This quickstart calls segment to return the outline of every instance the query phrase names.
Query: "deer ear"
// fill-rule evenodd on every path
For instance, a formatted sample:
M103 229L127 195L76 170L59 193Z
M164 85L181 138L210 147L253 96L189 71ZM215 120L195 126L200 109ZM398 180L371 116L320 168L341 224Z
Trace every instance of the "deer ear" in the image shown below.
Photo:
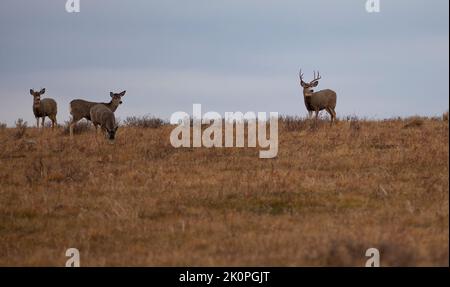
M127 90L123 91L119 94L122 98L125 94L127 92L125 91Z
M34 90L32 89L30 89L30 94L33 95L34 95Z
M315 82L311 83L312 88L313 87L318 87L316 86L320 83L317 81L313 81Z
M45 88L41 89L40 93L41 95L45 93Z

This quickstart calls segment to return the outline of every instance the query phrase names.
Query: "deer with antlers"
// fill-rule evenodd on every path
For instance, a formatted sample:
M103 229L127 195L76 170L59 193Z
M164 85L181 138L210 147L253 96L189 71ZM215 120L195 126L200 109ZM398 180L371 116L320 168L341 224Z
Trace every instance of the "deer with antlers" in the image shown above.
M307 83L303 81L303 74L300 69L299 75L300 83L303 88L304 101L310 117L311 117L313 112L315 112L315 120L317 121L318 116L320 111L325 109L329 113L331 117L331 125L336 119L336 114L335 110L337 97L336 93L332 90L328 89L322 90L315 92L313 88L317 87L321 78L319 71L316 76L315 70L314 73L314 78L311 82Z

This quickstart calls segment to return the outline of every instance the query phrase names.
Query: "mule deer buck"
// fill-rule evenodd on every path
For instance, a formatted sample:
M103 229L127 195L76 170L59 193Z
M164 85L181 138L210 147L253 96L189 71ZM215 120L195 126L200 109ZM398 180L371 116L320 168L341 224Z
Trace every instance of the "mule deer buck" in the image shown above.
M303 74L300 69L299 75L300 83L303 88L304 101L310 117L311 117L313 112L315 112L315 119L317 123L317 121L319 112L324 109L330 114L331 118L331 125L336 119L336 114L335 110L337 98L336 92L332 91L334 90L327 89L314 92L313 88L318 86L319 82L321 78L319 71L316 78L316 74L314 71L314 78L311 82L307 83L303 81Z
M40 117L42 120L42 128L44 128L45 117L49 117L52 122L52 130L57 125L57 121L56 117L57 113L57 104L55 100L50 98L42 99L41 100L41 96L45 93L45 87L38 92L37 92L30 88L30 94L34 97L33 104L33 112L37 121L37 128L39 128Z
M114 113L109 108L102 104L98 104L93 106L90 110L90 117L92 122L97 130L99 125L103 131L105 131L107 138L111 141L115 140L115 135L117 131L118 127L116 124Z
M92 107L99 104L103 105L113 112L115 112L120 104L122 104L122 97L125 95L126 91L120 93L116 93L110 92L111 100L109 103L105 103L91 102L79 99L73 100L70 104L70 114L72 115L72 119L70 123L70 137L74 136L73 135L73 128L75 124L79 121L84 118L91 121L91 116L90 111Z

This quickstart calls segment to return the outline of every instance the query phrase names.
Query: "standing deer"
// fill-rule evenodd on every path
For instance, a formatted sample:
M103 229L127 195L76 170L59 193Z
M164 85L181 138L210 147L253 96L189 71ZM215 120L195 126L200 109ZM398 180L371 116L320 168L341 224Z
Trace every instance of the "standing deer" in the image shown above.
M110 141L114 141L115 137L118 127L116 124L114 113L108 108L102 104L98 104L93 106L90 110L90 117L92 122L97 130L99 125L103 131L105 131L107 137Z
M72 119L70 125L70 137L74 136L73 135L73 128L75 124L79 121L84 118L90 121L91 117L90 111L92 107L98 104L101 104L105 106L113 112L115 112L120 104L122 104L122 97L125 95L126 91L120 93L116 93L110 92L111 100L109 103L102 103L85 101L80 99L74 100L70 103L70 114L72 115Z
M317 123L317 121L319 112L324 109L330 114L331 118L331 125L336 119L336 114L335 110L337 98L336 92L332 91L334 90L327 89L314 92L313 88L318 86L321 77L318 71L316 78L316 74L314 71L314 78L311 82L307 83L303 81L303 74L300 69L299 75L300 83L303 88L304 101L310 117L312 116L312 112L315 112L315 119Z
M37 128L39 128L39 121L42 117L42 128L44 128L45 117L49 117L52 122L52 130L57 123L56 114L57 116L57 104L55 100L50 98L41 99L41 95L45 94L45 87L41 91L37 92L30 88L30 93L33 97L33 112L35 116L37 123Z

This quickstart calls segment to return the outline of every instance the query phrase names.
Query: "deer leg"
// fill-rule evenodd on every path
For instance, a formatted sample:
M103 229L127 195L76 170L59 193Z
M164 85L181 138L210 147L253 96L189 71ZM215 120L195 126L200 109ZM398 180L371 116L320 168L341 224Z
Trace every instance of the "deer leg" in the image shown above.
M37 123L37 127L39 130L40 122L39 118L36 118Z
M318 120L319 111L317 108L315 111L315 125L317 128Z
M69 126L70 134L70 138L73 138L73 131L74 127L76 124L80 119L79 119L72 117L72 118L71 122Z
M52 122L52 130L54 130L54 129L57 124L56 116L52 116L51 118Z
M331 108L326 108L326 110L330 115L331 119L330 124L331 126L333 124L334 116L332 111Z
M336 120L336 113L334 109L335 108L330 108L330 112L332 113L332 117L333 121L331 122L335 122Z
M94 136L95 140L97 147L99 143L98 142L98 126L95 124L93 124L96 130L96 131Z
M44 122L45 124L45 117L46 116L42 117L42 129L46 128L45 127Z
M53 116L49 116L49 118L51 121L51 127L53 131L54 128L54 120Z
M73 132L74 126L76 123L76 121L72 120L72 122L71 122L69 127L70 133L70 138L73 138Z
M101 130L104 136L106 137L107 136L106 133L107 135L107 131L106 127L102 126L101 125Z
M313 115L313 111L308 111L308 118L311 119Z
M73 135L73 123L70 123L69 129L70 131L70 136L72 139Z

